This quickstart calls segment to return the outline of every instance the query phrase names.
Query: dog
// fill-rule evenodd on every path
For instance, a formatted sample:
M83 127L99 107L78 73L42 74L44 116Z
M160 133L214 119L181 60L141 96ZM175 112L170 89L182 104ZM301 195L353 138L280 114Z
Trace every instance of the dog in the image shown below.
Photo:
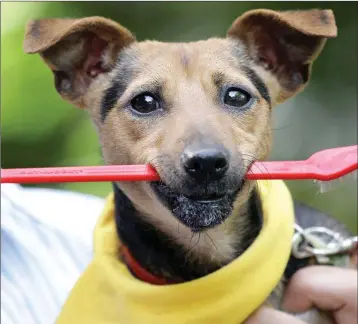
M102 17L91 17L75 19L44 19L31 21L27 26L24 44L25 53L39 53L53 73L56 89L63 98L78 107L87 110L97 130L104 160L108 165L139 164L151 164L159 174L162 181L150 182L122 182L113 184L117 235L138 264L153 276L162 278L166 283L189 282L212 274L239 258L255 241L262 229L262 207L254 181L244 179L252 163L267 160L272 143L271 116L273 107L285 101L303 90L309 81L313 61L318 57L328 39L336 37L337 31L334 15L331 10L277 11L263 9L249 11L237 18L228 30L226 38L214 38L188 43L164 43L156 41L137 42L134 35L124 27L113 21ZM308 206L294 202L295 221L303 228L319 225L330 228L345 236L351 235L343 225L326 215ZM308 265L309 260L299 260L291 256L281 282L265 302L278 309L285 282L300 268ZM297 315L311 323L330 323L329 316L313 310L306 314Z

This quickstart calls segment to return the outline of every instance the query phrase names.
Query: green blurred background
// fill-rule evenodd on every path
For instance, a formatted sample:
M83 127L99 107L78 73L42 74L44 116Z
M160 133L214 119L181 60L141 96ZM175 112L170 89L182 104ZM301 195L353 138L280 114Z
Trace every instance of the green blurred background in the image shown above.
M43 17L80 17L94 15L102 15L118 21L135 33L138 39L154 38L164 41L190 41L213 36L225 36L226 30L237 16L247 10L255 8L288 9L331 8L335 12L338 28L338 38L328 41L325 50L314 65L312 81L306 91L275 109L273 122L274 140L272 159L303 159L315 152L326 148L357 144L357 58L358 30L358 2L176 2L14 2L1 4L1 119L2 133L1 162L3 168L88 165L98 165L102 163L95 131L85 112L72 107L60 98L55 90L51 73L38 56L24 55L22 45L25 24L28 20ZM295 198L337 217L357 233L357 182L353 179L341 183L328 193L320 194L318 186L311 181L288 182ZM104 196L111 190L110 184L106 183L55 184L56 187Z

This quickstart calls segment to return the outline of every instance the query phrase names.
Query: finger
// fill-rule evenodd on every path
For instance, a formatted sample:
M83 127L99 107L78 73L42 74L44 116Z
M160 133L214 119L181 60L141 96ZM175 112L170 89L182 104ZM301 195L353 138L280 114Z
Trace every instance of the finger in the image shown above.
M271 308L266 307L262 307L258 310L252 315L250 317L246 322L245 320L245 324L282 324L306 324L306 323L290 315Z
M314 306L322 310L331 311L337 311L346 307L355 307L357 304L357 288L358 274L355 269L346 269L323 266L313 266L302 269L295 274L291 280L286 290L283 305L284 309L291 312L302 312L306 311Z

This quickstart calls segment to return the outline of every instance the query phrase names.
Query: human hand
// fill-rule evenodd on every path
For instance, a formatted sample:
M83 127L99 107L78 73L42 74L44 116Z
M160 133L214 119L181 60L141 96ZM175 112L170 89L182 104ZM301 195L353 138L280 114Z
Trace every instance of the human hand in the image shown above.
M302 269L295 274L291 280L286 290L283 303L283 310L294 313L303 313L314 307L326 312L330 312L336 324L356 324L358 320L358 302L357 298L358 292L358 272L354 269L345 269L326 266L313 266ZM288 314L272 309L266 307L262 307L249 318L244 324L307 324L302 321Z

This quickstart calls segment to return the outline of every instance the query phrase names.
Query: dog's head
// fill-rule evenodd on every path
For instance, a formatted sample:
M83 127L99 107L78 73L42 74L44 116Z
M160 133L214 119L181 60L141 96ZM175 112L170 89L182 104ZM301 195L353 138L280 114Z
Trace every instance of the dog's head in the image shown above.
M148 193L154 193L161 205L170 210L173 215L193 231L214 227L229 216L235 204L244 193L243 188L250 185L243 180L252 162L265 159L270 150L271 136L270 118L272 107L302 90L309 80L312 63L322 49L327 38L336 37L336 27L333 13L329 10L289 11L254 10L246 13L235 20L229 30L226 38L216 38L190 43L164 43L153 41L137 42L129 31L113 21L98 16L80 19L53 19L32 21L28 24L24 46L26 53L39 53L53 72L57 91L66 99L79 107L88 109L98 131L106 164L126 164L151 163L156 169L163 181L156 183L123 185L129 196L145 198Z

